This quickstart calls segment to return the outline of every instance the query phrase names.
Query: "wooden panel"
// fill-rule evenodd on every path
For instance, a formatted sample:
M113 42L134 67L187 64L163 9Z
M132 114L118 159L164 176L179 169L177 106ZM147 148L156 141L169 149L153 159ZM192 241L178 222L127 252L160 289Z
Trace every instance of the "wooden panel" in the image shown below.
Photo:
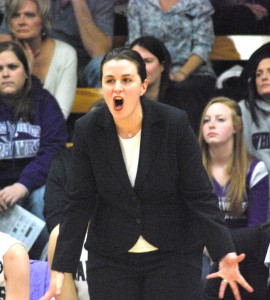
M76 91L75 100L72 108L71 113L85 113L89 111L90 109L96 102L97 101L103 97L101 89L95 88L77 88Z
M248 60L252 53L264 44L270 42L270 35L229 35L227 36L216 36L215 39L212 52L210 56L211 60Z

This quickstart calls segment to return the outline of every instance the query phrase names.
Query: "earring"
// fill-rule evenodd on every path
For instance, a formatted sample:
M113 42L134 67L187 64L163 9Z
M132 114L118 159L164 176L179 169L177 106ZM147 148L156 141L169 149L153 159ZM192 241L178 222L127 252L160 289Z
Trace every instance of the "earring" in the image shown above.
M45 39L47 35L45 31L45 30L42 29L41 35L42 39Z

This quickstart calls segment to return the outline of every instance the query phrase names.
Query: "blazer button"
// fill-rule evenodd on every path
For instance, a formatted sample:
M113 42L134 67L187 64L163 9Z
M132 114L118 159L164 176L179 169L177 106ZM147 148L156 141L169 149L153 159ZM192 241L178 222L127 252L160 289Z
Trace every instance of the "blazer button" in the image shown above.
M141 222L142 222L140 218L136 218L135 221L137 224L141 224Z

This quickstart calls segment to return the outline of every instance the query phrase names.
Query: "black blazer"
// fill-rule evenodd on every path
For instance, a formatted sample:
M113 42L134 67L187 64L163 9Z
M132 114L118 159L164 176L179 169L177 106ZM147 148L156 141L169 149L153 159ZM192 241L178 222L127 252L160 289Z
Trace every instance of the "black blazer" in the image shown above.
M69 202L64 212L53 265L53 269L65 272L75 273L88 223L91 220L85 247L108 256L126 253L136 242L140 234L150 243L162 250L177 250L183 253L190 251L200 238L207 246L213 259L218 259L227 253L234 251L234 247L218 206L217 199L212 190L212 186L202 165L200 150L195 136L184 112L164 104L142 99L143 117L139 162L134 189L130 183L123 158L115 125L107 106L92 111L77 121L75 126L74 149L74 154L72 162L72 174L68 181L66 192Z

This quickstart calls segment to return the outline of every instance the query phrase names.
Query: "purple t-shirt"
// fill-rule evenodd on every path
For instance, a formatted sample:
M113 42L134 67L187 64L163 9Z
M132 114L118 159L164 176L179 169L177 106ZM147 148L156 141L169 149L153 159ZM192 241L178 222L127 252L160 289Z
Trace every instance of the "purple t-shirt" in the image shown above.
M233 217L229 209L229 200L227 194L230 184L230 182L227 183L225 187L220 185L213 177L212 181L214 190L219 200L219 206L224 215L227 224L230 229L236 229L262 223L267 221L268 210L269 200L269 179L267 170L264 163L258 160L254 160L251 165L249 171L247 175L246 188L246 196L243 200L242 207L243 211L243 215L237 218Z

